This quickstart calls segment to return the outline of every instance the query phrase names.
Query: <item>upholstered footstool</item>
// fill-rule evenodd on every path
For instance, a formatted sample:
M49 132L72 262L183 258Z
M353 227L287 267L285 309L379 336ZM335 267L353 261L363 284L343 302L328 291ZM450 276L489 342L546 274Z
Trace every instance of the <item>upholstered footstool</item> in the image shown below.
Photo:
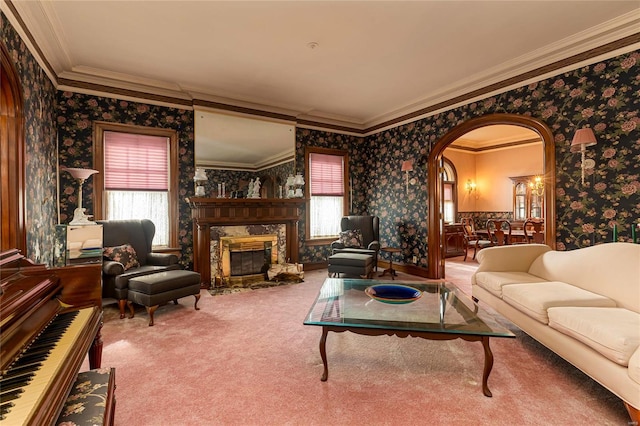
M128 304L130 312L129 318L134 318L134 312L133 303L139 304L145 306L149 316L149 326L154 326L154 313L158 306L173 300L175 304L178 304L177 299L191 295L195 296L195 310L200 310L197 306L200 296L200 274L192 271L180 270L172 270L133 278L130 279L128 285Z
M365 276L367 278L371 278L374 264L372 255L351 253L338 253L331 255L328 259L328 274L335 277L341 273L350 275Z

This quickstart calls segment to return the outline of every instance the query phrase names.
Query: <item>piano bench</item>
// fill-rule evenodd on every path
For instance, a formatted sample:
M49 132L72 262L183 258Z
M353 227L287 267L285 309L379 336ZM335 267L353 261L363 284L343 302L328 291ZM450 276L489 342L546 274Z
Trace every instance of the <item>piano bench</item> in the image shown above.
M115 403L115 368L102 368L79 373L64 404L62 411L54 425L114 425Z
M154 311L161 305L173 300L175 304L178 304L177 299L191 295L195 296L195 310L199 310L197 304L200 297L200 286L201 278L199 273L191 271L181 270L169 270L171 271L162 272L131 278L128 284L128 304L130 312L129 319L134 317L133 303L145 306L149 316L149 326L154 326Z

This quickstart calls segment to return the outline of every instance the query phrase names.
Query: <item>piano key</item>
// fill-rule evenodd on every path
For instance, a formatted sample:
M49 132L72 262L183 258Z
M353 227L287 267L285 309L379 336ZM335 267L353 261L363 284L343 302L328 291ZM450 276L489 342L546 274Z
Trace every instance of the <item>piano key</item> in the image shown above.
M0 404L5 404L16 399L23 393L24 393L24 389L18 389L16 390L8 393L4 395L0 395Z
M14 368L10 370L3 376L1 377L7 378L20 374L25 371L34 370L38 368L42 363L43 362L39 361L37 362L30 363L23 365L17 366Z
M19 398L12 401L13 405L4 416L4 421L8 421L8 424L25 424L33 417L34 413L49 388L54 385L56 375L73 351L74 345L79 338L79 336L90 321L94 308L86 308L78 311L71 312L68 314L75 314L75 318L71 318L67 330L63 332L59 341L54 347L42 366L34 372L34 376L31 382L27 386L23 388L24 391ZM61 317L63 321L68 320L69 315L62 314L55 318ZM49 332L48 328L45 333Z
M18 387L26 386L32 379L34 375L34 372L32 372L27 375L20 376L6 381L1 383L0 391L0 395L1 395Z

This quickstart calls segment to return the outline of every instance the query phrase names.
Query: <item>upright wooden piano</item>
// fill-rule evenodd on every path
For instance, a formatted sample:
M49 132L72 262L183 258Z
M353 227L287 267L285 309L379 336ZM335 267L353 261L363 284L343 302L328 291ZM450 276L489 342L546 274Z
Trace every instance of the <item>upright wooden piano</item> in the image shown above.
M92 264L49 269L42 265L37 265L22 256L18 250L0 251L0 425L50 425L56 421L87 353L91 368L100 368L102 349L101 333L102 319L101 296L101 264Z

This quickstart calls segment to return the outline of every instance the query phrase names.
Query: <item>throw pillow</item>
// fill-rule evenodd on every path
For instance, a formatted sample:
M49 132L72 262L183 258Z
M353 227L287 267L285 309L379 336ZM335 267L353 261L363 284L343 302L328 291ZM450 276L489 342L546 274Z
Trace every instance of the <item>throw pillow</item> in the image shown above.
M124 245L112 247L105 247L103 251L103 256L111 260L122 263L125 271L132 268L140 266L135 249L129 244L124 244Z
M339 233L339 240L341 244L345 247L359 248L362 247L362 233L360 229L356 229L354 230L349 230L343 231Z

